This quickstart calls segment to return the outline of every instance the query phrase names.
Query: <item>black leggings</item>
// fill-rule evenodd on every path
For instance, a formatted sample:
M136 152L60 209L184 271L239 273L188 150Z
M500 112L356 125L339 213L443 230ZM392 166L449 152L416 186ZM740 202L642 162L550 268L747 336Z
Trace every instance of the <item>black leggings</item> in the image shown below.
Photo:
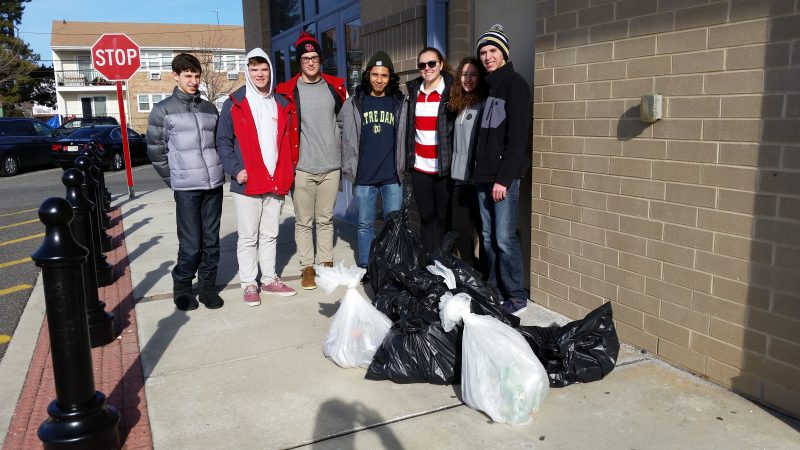
M443 236L448 230L447 221L450 208L450 198L452 187L452 180L448 177L424 173L412 169L411 174L413 191L420 219L420 234L421 242L426 251L431 252L438 250Z
M455 248L457 248L461 259L471 265L485 275L486 271L484 264L486 260L482 236L482 224L478 204L477 192L475 186L471 184L454 184L452 191L451 201L452 205L451 230L458 232ZM479 245L479 255L474 254L476 240Z

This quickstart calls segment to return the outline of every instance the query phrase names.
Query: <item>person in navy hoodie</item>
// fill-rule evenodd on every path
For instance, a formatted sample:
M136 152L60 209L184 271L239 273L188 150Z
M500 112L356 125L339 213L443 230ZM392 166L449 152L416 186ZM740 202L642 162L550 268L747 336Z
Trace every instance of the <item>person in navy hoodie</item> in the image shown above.
M240 280L245 306L257 306L261 303L256 278L260 267L262 285L260 291L270 295L291 296L297 292L284 283L275 271L277 240L281 212L285 196L292 185L298 154L291 148L289 134L291 120L287 100L282 96L273 93L273 66L267 54L261 48L255 48L247 54L246 84L231 94L223 105L217 127L216 146L225 172L231 176L231 189L236 207L238 236L237 253Z

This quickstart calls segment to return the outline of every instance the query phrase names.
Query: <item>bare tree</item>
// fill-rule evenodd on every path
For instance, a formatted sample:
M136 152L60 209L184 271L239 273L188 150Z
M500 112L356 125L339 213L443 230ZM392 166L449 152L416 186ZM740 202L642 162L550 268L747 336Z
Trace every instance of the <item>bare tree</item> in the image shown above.
M203 71L202 80L204 87L203 91L208 100L215 103L219 98L232 92L245 82L240 72L240 64L244 59L241 49L234 49L233 40L219 29L210 28L200 33L195 33L191 36L192 48L191 53L195 55L200 62Z

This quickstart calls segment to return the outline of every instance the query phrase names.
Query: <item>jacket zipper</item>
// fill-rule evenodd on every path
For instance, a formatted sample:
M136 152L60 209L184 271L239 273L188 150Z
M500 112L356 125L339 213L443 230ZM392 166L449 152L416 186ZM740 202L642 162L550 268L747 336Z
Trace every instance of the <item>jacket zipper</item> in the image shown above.
M210 171L207 164L206 164L203 152L202 139L202 133L199 120L197 116L197 105L190 99L189 109L195 121L197 129L198 141L199 143L200 155L203 160L207 173L207 179L208 189L212 189L211 176Z

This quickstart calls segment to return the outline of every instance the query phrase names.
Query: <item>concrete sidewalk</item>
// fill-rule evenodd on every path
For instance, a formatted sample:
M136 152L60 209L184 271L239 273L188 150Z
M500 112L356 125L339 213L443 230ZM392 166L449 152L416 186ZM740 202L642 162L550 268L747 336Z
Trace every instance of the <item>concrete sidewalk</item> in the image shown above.
M329 295L324 290L299 290L300 268L295 254L292 205L288 198L282 216L278 255L278 272L299 294L288 298L262 296L262 306L251 309L243 305L237 279L235 216L230 193L225 196L221 234L223 251L218 280L226 305L219 310L176 311L172 302L170 273L177 251L172 194L168 189L139 193L135 200L116 199L122 211L133 295L138 301L135 312L153 447L157 449L252 449L304 447L346 449L580 448L800 448L797 423L776 417L746 399L669 366L631 348L623 348L617 368L603 381L551 390L535 423L517 427L491 423L488 417L461 404L459 386L407 385L363 380L364 369L341 369L323 356L322 345L343 288ZM356 227L344 222L336 222L335 260L352 265ZM566 320L534 305L522 317L525 324L547 325ZM12 399L13 394L0 389L0 398ZM12 361L22 364L17 353Z

